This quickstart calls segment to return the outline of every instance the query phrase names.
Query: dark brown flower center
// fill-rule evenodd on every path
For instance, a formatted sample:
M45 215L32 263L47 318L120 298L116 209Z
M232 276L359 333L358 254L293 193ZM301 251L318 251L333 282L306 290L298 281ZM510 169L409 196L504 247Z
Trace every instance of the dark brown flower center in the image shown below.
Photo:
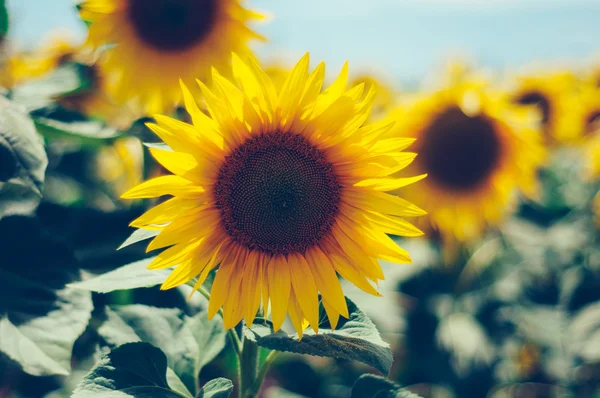
M228 156L220 170L214 193L217 206L221 211L223 225L230 236L238 243L250 249L256 249L272 254L302 253L308 248L318 243L322 237L330 231L338 211L341 187L332 165L326 159L323 153L312 145L303 137L296 134L275 132L263 134L247 140Z
M550 102L547 97L543 94L539 92L535 91L530 91L532 92L527 92L519 96L515 99L515 102L522 105L533 105L537 107L540 111L542 116L542 123L546 124L549 122L551 115L551 106Z
M451 190L460 191L469 190L475 188L486 181L499 162L501 154L501 143L492 123L486 118L482 116L469 117L457 107L452 107L438 114L425 131L418 143L418 160L428 175L428 179Z
M600 131L600 110L590 113L586 119L585 124L584 130L584 134L587 135L593 134Z
M136 32L143 42L159 50L169 52L183 51L193 46L210 33L216 18L218 0L129 0L128 16Z

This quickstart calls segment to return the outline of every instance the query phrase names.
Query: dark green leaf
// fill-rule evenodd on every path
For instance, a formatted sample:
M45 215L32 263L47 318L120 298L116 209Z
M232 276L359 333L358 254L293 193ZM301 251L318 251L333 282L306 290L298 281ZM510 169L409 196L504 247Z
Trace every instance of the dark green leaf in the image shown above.
M104 274L84 281L72 284L71 287L100 293L107 293L117 290L121 290L155 286L163 283L172 270L148 270L147 266L154 258L149 258L126 265Z
M36 131L32 121L22 110L4 98L0 96L0 217L17 214L30 214L38 205L43 193L45 172L48 162L42 139Z
M105 398L120 398L125 397L148 398L152 397L167 398L187 397L171 389L167 381L167 360L164 354L157 348L147 343L129 343L115 348L99 362L77 387L72 396L74 398L100 397Z
M218 378L212 380L205 384L203 388L199 392L196 398L228 398L233 390L233 385L231 381L227 379L223 378Z
M244 329L245 336L253 340L260 346L274 350L359 361L372 366L385 375L389 372L393 359L389 345L382 340L375 326L370 320L353 302L346 298L350 315L349 319L340 318L337 330L332 330L326 320L321 326L317 335L311 330L305 331L302 340L298 341L297 336L291 336L281 331L274 333L270 322L264 320L256 323L249 329ZM327 319L321 305L321 319Z
M12 216L0 220L0 252L3 258L0 267L0 350L22 367L25 372L34 375L65 375L69 373L73 344L85 329L90 318L92 307L90 292L67 288L66 284L79 278L78 263L70 251L52 238L44 234L35 220L20 216Z
M221 318L215 318L209 322L206 312L201 312L192 317L187 316L178 309L157 308L143 305L129 305L106 310L108 319L99 329L99 333L111 347L130 342L146 341L160 348L166 355L168 359L168 366L173 369L189 390L195 392L198 384L198 376L202 367L216 357L225 345L226 334Z
M351 398L420 398L419 396L407 390L403 389L388 379L378 376L370 374L365 374L358 378L353 387Z

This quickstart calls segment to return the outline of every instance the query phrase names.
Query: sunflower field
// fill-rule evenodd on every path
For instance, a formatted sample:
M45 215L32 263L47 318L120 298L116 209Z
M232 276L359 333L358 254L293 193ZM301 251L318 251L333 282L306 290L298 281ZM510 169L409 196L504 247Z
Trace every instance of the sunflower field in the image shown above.
M600 45L585 50L585 59L575 49L597 25L600 3L553 0L535 12L516 1L405 0L364 2L332 0L282 3L256 0L93 0L0 0L0 398L127 398L538 398L553 397L600 398L600 63L593 58ZM451 41L467 25L481 33L466 35L497 58L484 67L463 56L450 56L425 77L412 57L443 51L445 36L436 26L456 26L446 34ZM531 44L538 28L548 34L541 42L553 44L555 63L537 56ZM402 39L389 33L402 23L411 34ZM512 31L502 31L497 21L508 14ZM531 37L515 34L526 26Z

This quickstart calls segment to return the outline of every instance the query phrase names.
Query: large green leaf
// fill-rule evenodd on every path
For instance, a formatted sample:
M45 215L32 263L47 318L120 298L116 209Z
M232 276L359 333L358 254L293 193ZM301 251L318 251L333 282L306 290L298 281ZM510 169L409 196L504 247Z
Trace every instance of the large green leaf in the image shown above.
M223 378L218 378L212 380L205 384L196 397L197 398L228 398L233 390L233 385L231 381L227 379Z
M419 396L407 390L403 389L388 379L370 374L364 374L355 383L352 389L352 393L351 398L420 398Z
M43 193L45 172L48 162L43 141L36 131L32 121L23 111L5 98L0 97L0 217L17 214L31 214L39 203Z
M302 339L298 340L297 335L289 335L283 331L273 332L272 324L266 320L259 320L249 328L244 328L245 336L256 342L260 346L274 350L342 359L359 361L372 366L385 375L389 372L393 359L392 353L389 345L382 340L375 326L367 316L350 300L346 298L350 315L349 319L341 318L336 330L331 330L322 306L321 307L321 319L325 320L320 324L319 333L315 334L312 330L306 330Z
M92 306L90 293L66 287L68 283L79 277L78 263L70 250L43 233L36 220L21 216L12 216L0 220L0 251L2 258L0 265L0 351L19 364L25 372L34 375L69 374L71 357L74 342L84 331L91 316Z
M179 377L190 391L196 392L198 384L198 376L202 367L215 358L225 346L226 333L221 319L217 318L209 321L205 311L199 313L192 317L185 315L181 310L174 308L170 309L153 307L141 305L129 305L107 309L108 320L99 328L99 333L111 347L130 342L146 341L158 347L167 355L168 365Z
M87 280L69 285L74 288L101 293L106 293L118 290L122 290L146 287L152 287L163 283L171 272L171 269L163 270L147 270L147 266L154 258L149 258L126 265L104 274Z
M82 381L71 396L77 398L97 397L104 398L123 398L127 397L146 398L177 398L184 397L189 398L189 396L173 390L168 383L167 372L167 358L161 350L147 343L140 342L124 344L114 349L103 358Z

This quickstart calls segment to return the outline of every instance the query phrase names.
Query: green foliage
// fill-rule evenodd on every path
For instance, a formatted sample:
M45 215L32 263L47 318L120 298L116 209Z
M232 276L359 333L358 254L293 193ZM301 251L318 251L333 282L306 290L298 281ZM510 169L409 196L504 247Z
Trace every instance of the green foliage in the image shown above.
M170 273L170 269L164 270L148 270L147 266L154 258L148 258L121 267L93 278L73 284L72 287L99 293L107 293L112 291L156 286L163 283Z
M219 354L224 347L226 334L221 318L208 320L206 311L201 312L192 317L186 316L180 309L172 309L158 308L141 305L128 305L107 310L108 320L97 330L111 348L130 342L148 342L158 347L166 354L168 365L183 382L189 391L196 392L198 384L198 376L202 368Z
M364 374L355 383L352 389L352 393L351 398L420 398L419 396L407 390L400 388L399 386L387 379L382 377L369 374Z
M54 106L55 99L59 96L75 92L88 86L89 83L77 64L67 64L62 66L45 76L39 79L29 81L14 88L11 93L11 97L13 101L30 111L38 110L50 106Z
M372 366L384 374L388 374L392 364L393 358L389 345L382 340L376 327L366 315L350 300L346 298L350 315L349 319L341 318L336 330L331 329L322 305L320 309L322 322L318 335L311 330L306 330L301 340L295 335L289 335L282 331L274 332L270 321L259 319L249 328L244 328L245 337L254 341L260 346L273 350L358 361Z
M78 263L71 252L42 231L35 220L19 216L0 219L0 251L3 257L0 267L0 337L0 351L19 364L24 371L33 375L64 375L69 374L72 350L75 340L80 336L87 326L92 310L92 304L89 292L73 289L65 286L70 282L79 278Z
M72 396L74 398L98 397L107 398L122 398L126 397L145 398L155 397L162 398L190 397L170 388L167 379L167 358L161 350L147 343L130 343L119 346L103 357L77 387Z
M167 366L167 356L158 348L146 342L135 342L121 345L113 349L99 361L78 386L73 393L72 398L100 397L105 398L124 398L128 397L143 398L192 398L191 394L187 391L175 388ZM208 382L198 393L197 398L228 398L233 388L232 381L222 378L218 378Z
M196 396L196 398L228 398L233 390L233 385L231 381L227 379L223 378L217 378L206 383Z
M93 120L77 120L64 121L54 118L39 116L35 116L35 125L41 135L50 140L61 139L68 139L74 143L78 143L83 148L90 148L94 149L106 145L112 141L123 136L118 130L104 125L102 122Z
M30 214L37 206L41 199L44 186L45 173L48 162L43 141L36 131L32 121L19 107L0 96L0 218L10 215L21 214Z

